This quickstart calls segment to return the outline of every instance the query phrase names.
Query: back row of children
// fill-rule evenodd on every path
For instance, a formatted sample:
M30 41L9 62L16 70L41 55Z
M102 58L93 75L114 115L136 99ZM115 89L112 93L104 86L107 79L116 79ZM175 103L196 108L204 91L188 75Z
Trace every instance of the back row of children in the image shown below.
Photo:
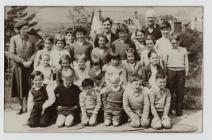
M56 124L58 127L67 126L72 126L81 109L81 123L84 125L95 125L98 121L99 111L103 110L104 114L104 124L108 127L111 123L115 126L119 126L124 116L123 114L125 111L131 122L131 126L136 127L142 126L147 127L151 123L152 128L158 129L162 127L170 128L171 124L169 114L172 114L172 110L171 95L176 94L176 104L175 109L177 117L182 115L182 106L184 91L185 76L188 72L188 61L186 49L179 46L180 36L177 34L170 35L171 26L168 22L164 22L160 27L162 35L160 39L155 42L154 37L149 36L141 38L144 33L141 29L135 32L137 42L141 43L135 46L135 43L129 39L129 29L125 24L121 24L116 31L118 39L110 43L106 36L102 34L97 36L97 41L94 42L95 48L92 47L92 44L85 40L86 30L82 27L77 27L74 31L70 28L66 33L66 40L59 35L54 41L52 37L47 37L44 41L44 49L37 52L34 64L33 81L34 85L30 91L28 101L28 108L30 115L28 122L29 126L33 127L40 126L46 126L49 122L50 115L52 111L51 107L53 104L57 106L58 114ZM166 80L168 80L168 90L166 87ZM55 47L52 46L55 41Z

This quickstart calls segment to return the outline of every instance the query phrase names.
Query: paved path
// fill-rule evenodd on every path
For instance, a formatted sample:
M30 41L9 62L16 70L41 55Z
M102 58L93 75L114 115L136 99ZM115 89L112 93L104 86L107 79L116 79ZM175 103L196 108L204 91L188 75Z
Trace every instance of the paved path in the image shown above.
M183 113L188 116L185 118L179 118L173 117L172 120L173 125L172 129L166 130L167 129L158 130L154 130L150 128L146 129L141 128L135 129L130 127L129 124L125 124L119 127L106 127L102 124L100 124L94 127L84 127L79 124L69 128L58 128L54 125L50 126L46 128L29 128L28 126L24 125L23 125L26 119L26 115L25 114L21 115L17 115L16 116L15 111L5 111L4 126L5 132L56 132L62 132L66 133L73 132L146 132L144 133L161 132L169 133L178 132L202 132L202 112L201 110L195 111L191 111L187 110Z

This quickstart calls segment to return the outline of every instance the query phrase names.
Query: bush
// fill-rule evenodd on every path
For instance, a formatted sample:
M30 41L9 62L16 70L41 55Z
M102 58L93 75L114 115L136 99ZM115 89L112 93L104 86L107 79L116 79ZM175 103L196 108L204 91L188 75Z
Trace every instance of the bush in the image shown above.
M202 32L201 32L194 30L188 29L183 32L182 31L181 38L181 42L180 44L181 46L186 48L188 52L189 63L190 71L189 70L190 74L191 77L195 77L201 75L202 71L202 67L203 51L203 39Z

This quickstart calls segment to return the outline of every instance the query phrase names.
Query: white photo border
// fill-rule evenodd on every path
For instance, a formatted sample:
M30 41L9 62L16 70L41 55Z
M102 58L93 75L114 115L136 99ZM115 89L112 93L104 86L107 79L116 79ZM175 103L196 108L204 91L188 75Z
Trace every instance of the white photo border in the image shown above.
M40 6L204 6L204 20L203 24L204 29L203 33L204 39L204 55L203 62L204 70L203 101L203 133L196 133L186 134L179 133L181 134L173 133L175 134L163 133L159 134L149 133L120 133L122 134L114 133L58 133L42 134L38 133L34 134L30 133L15 133L17 134L4 133L4 80L0 80L0 87L2 95L0 101L0 112L2 120L0 122L0 135L1 139L28 139L32 140L36 139L72 139L99 139L103 140L114 139L147 139L170 139L174 140L185 139L190 139L194 140L201 139L207 139L211 138L210 133L212 121L212 114L210 108L212 105L211 98L212 100L211 88L210 88L212 81L212 65L209 60L212 60L212 54L211 56L212 48L210 40L212 32L211 27L212 23L212 19L210 13L212 13L211 1L209 0L202 1L198 0L186 0L182 1L176 0L159 0L161 1L153 0L142 0L144 1L136 0L106 0L81 0L81 1L53 0L49 1L37 0L1 0L0 3L0 7L1 27L0 40L1 44L0 51L2 55L0 55L0 61L1 67L0 71L1 75L0 79L4 78L4 42L4 6L17 5Z

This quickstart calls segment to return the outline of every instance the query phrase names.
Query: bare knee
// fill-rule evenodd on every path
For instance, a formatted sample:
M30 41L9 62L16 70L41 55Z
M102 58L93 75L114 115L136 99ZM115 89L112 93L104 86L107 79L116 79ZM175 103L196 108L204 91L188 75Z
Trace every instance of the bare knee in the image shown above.
M140 120L138 119L132 119L130 125L132 126L130 127L136 128L140 127Z
M148 127L150 123L149 119L141 119L141 126L144 127Z
M151 125L152 128L154 129L158 129L162 128L162 124L160 119L159 118L157 119L153 119Z
M56 126L59 127L63 127L65 123L65 116L61 115L58 115L56 122Z
M95 118L90 118L89 123L90 126L95 126L97 123L97 119Z
M65 126L68 127L72 126L74 121L74 116L72 115L68 115L65 120Z
M171 122L168 120L163 120L162 123L163 127L167 129L170 129L171 127Z

